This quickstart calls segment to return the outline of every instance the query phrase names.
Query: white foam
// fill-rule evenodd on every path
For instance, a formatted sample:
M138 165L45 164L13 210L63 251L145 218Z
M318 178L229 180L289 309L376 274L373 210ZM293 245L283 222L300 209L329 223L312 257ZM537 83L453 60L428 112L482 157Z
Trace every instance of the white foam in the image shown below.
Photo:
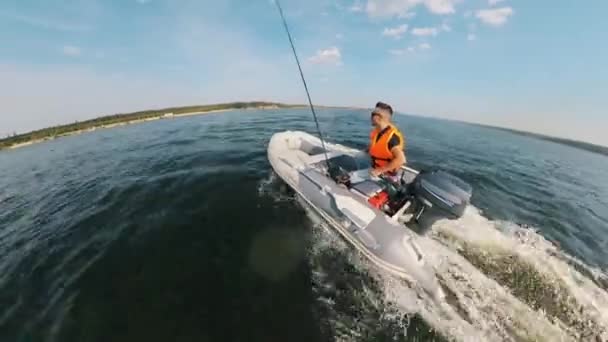
M543 337L553 341L569 340L566 336L553 326L550 322L513 296L499 284L487 277L457 253L441 246L435 241L426 238L421 244L426 253L428 262L434 265L443 282L455 298L456 304L464 314L460 315L455 307L451 312L452 316L457 315L461 319L453 319L457 326L464 325L471 325L477 333L484 335L484 340L514 340L512 331L529 338ZM468 331L459 331L451 326L446 326L446 321L434 318L439 314L438 309L433 303L423 302L420 308L424 318L437 325L438 329L449 332L461 341L479 340Z
M294 196L289 193L287 185L282 181L278 177L275 173L271 171L267 177L259 182L258 187L258 195L261 197L265 196L269 196L276 202L294 201Z
M349 254L349 260L358 269L374 277L381 285L383 293L363 292L365 300L381 310L385 316L418 313L428 323L443 334L460 341L478 341L482 340L503 341L530 340L571 341L594 337L589 330L581 331L553 318L542 310L536 311L511 293L510 289L506 288L476 268L459 253L459 240L475 246L489 256L506 250L532 265L537 272L564 283L569 293L580 305L579 311L570 312L579 321L590 320L599 331L594 332L600 340L608 340L606 333L608 326L608 294L590 279L576 271L558 249L533 230L521 228L509 222L495 222L484 218L476 208L471 207L459 221L439 221L434 228L434 233L419 242L429 263L434 266L443 283L450 293L448 303L438 304L423 294L411 289L403 282L378 270L354 253L348 253L348 246L311 211L309 215L323 229L317 231L323 233L315 238L316 248L336 248ZM356 331L336 329L349 336L342 335L336 339L352 340L357 335ZM398 309L395 313L382 307L394 302ZM322 271L317 270L321 276L316 280L323 284L329 277L321 277ZM440 233L447 233L457 239L447 239Z
M550 281L563 283L568 291L567 295L575 299L579 306L569 314L578 316L573 318L583 320L592 320L595 325L603 330L604 338L608 340L608 293L599 287L590 279L586 277L569 264L567 260L576 260L561 251L554 245L532 229L522 228L510 222L491 221L480 215L479 210L471 206L461 220L455 221L442 221L434 228L439 232L448 232L462 240L480 246L486 251L490 253L495 250L507 251L533 266L535 271L544 276ZM602 272L588 268L590 274L597 274ZM580 261L576 261L579 266L585 265ZM576 330L568 333L576 335Z

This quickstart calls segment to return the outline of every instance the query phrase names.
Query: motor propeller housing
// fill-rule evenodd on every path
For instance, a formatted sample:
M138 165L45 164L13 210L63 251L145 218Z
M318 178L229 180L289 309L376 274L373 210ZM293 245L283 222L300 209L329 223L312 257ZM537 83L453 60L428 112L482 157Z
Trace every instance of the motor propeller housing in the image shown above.
M470 201L472 194L472 188L469 184L457 177L444 171L438 170L421 172L410 186L409 191L412 197L416 211L415 217L420 227L424 230L428 229L436 221L443 218L452 219L457 219L463 216L465 210Z

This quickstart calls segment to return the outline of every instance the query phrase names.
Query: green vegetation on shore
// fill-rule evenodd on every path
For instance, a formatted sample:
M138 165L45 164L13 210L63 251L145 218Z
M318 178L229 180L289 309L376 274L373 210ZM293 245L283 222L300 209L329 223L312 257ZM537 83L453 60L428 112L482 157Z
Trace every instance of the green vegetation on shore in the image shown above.
M251 102L237 102L179 107L175 107L141 111L130 113L122 113L99 117L84 121L80 121L70 124L54 126L22 134L17 134L0 139L0 150L25 144L48 140L58 137L70 135L79 132L112 125L117 125L146 120L151 120L182 115L201 113L221 110L244 109L300 108L308 106L299 104L289 104L259 101ZM466 123L487 128L504 131L520 135L553 142L596 153L608 156L608 147L567 139L554 137L502 127L473 123ZM325 106L316 105L316 108L362 109L364 108Z
M291 105L279 103L265 102L258 101L256 102L237 102L217 104L168 108L152 110L140 111L131 113L110 115L65 125L50 127L22 134L11 136L0 140L0 149L9 148L17 145L26 143L46 140L68 135L81 131L105 126L149 119L156 119L194 113L201 113L220 110L260 108L288 108L301 107L301 105Z

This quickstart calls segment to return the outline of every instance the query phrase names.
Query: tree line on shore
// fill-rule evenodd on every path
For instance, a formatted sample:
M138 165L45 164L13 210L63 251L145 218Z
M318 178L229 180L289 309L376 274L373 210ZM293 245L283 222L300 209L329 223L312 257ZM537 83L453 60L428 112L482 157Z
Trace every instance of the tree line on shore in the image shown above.
M264 107L277 107L282 108L295 107L298 105L290 105L279 103L265 102L258 101L254 102L235 102L218 104L177 107L160 109L141 111L130 113L122 113L100 117L84 121L79 121L69 124L50 127L22 134L18 134L14 133L6 138L0 140L0 149L32 141L48 139L69 134L78 131L109 125L132 121L161 117L166 114L173 115L231 109L263 108Z
M100 117L84 121L80 121L70 124L54 126L22 134L13 133L5 138L0 140L0 149L7 148L16 145L33 141L49 139L66 135L75 132L88 129L125 122L161 117L166 114L170 114L177 115L189 113L206 112L218 110L273 107L282 108L287 108L300 107L303 105L292 105L280 103L257 101L252 102L236 102L215 104L178 107L141 111L130 113L122 113ZM506 131L516 134L522 135L553 142L604 155L608 155L608 147L563 138L551 137L545 135L506 128L479 124L475 124L479 126Z

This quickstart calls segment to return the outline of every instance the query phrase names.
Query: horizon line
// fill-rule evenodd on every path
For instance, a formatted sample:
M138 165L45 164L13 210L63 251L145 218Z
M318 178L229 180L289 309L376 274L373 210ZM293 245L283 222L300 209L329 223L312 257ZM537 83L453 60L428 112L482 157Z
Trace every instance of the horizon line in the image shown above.
M477 121L471 121L426 114L412 113L400 111L394 111L395 114L425 118L429 119L442 120L480 126L496 129L507 130L516 133L531 135L535 135L539 138L546 138L578 143L583 143L602 148L608 148L608 145L603 145L599 143L560 136L536 131L489 124ZM127 115L135 113L150 111L161 111L167 109L173 109L202 106L225 105L235 103L263 103L269 105L282 105L290 107L301 107L310 108L310 104L300 103L290 103L277 101L257 100L247 100L243 101L212 102L205 104L193 104L169 106L164 106L161 108L151 108L119 113L105 114L94 116L81 120L75 122L81 122L98 119L114 115ZM316 108L329 108L359 110L371 110L373 107L367 107L343 105L338 105L312 104ZM17 135L24 135L53 127L59 127L72 124L73 123L63 123L29 130L18 133ZM6 139L0 137L0 141Z

